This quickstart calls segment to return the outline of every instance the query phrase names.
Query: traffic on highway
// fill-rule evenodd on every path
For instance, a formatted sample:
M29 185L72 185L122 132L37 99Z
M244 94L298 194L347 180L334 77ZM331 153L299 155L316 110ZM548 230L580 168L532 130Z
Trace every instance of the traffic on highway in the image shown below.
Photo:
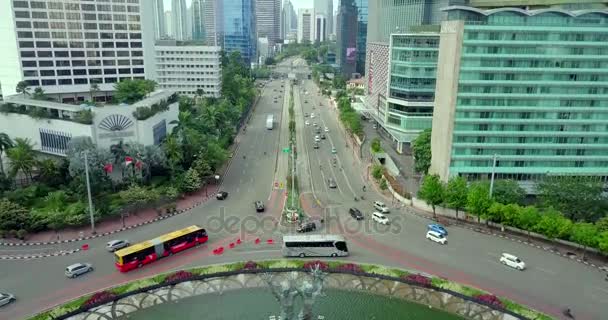
M202 265L283 257L325 257L397 267L432 274L491 292L557 317L563 317L563 310L568 309L579 319L606 319L608 312L608 283L600 271L537 247L462 227L433 220L383 193L369 176L369 159L361 159L359 147L347 136L339 121L339 113L333 99L320 95L316 84L305 76L311 72L302 59L289 59L277 66L273 80L258 81L259 97L249 119L238 133L237 145L213 194L196 206L177 215L113 234L66 243L23 247L19 250L66 251L87 245L87 249L70 254L27 260L0 260L0 319L23 319L56 305L102 289L165 272ZM284 221L284 208L288 205L289 177L292 169L298 174L299 206L307 213L305 218L292 223ZM295 144L289 140L289 104L293 95ZM287 78L288 73L298 74L300 79L295 86ZM295 170L288 165L294 148L297 155Z

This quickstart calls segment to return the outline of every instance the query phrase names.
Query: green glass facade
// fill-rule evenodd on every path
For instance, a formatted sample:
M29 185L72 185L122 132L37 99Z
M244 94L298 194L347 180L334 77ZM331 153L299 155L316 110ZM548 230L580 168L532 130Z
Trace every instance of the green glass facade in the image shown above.
M449 9L449 20L465 20L462 43L449 170L449 176L462 175L474 179L489 177L493 167L493 156L497 155L496 178L507 178L519 180L537 180L548 174L557 175L579 175L608 177L608 12L569 13L557 10L527 11L516 9L500 10L489 14L478 9Z
M423 130L432 126L433 105L435 88L435 83L439 45L439 33L422 33L420 34L393 34L391 38L390 55L390 67L387 109L385 113L385 129L396 131L394 135L400 137L401 142L410 142Z

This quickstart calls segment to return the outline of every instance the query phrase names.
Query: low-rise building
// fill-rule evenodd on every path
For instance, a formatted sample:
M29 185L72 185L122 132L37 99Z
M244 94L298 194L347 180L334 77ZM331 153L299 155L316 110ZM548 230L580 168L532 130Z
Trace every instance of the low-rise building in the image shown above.
M166 90L157 90L145 98L131 105L126 104L114 105L107 104L96 106L63 103L46 100L36 100L29 96L19 95L6 96L3 103L0 107L0 129L12 138L27 138L32 142L35 150L45 153L61 156L66 156L68 144L72 138L83 136L88 137L100 148L107 148L121 141L138 143L144 145L157 145L165 138L175 125L170 123L178 118L179 108L177 95L174 91Z
M197 90L202 89L205 97L219 97L221 93L221 46L208 46L193 42L181 42L173 40L158 40L155 46L155 64L156 80L160 88L165 89L172 90L185 95L193 96L197 94Z
M346 84L346 88L349 89L364 89L364 80L363 78L359 78L357 79L352 79L347 81Z

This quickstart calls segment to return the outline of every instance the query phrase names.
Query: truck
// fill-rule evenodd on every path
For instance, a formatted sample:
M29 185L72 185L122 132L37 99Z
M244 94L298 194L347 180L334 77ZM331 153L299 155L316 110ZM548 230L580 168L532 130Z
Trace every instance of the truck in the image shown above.
M267 117L266 123L266 127L268 130L272 130L273 128L273 126L274 118L272 114L269 114Z

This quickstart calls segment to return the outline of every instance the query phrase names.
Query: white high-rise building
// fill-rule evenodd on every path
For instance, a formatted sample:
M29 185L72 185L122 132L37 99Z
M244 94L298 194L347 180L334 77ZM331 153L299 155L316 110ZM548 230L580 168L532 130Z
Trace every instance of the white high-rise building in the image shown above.
M324 38L327 39L332 32L333 28L333 0L314 0L314 7L315 17L321 15L325 17L326 21L325 33ZM317 33L315 30L315 34Z
M196 95L198 89L202 89L205 97L220 97L221 91L221 46L211 46L189 45L183 42L172 40L156 41L155 50L156 80L161 88L192 96Z
M302 8L298 10L297 39L298 43L311 42L315 39L313 38L314 32L314 10L311 8Z
M187 35L188 25L187 27L188 19L187 8L185 0L172 0L172 13L173 37L177 40L182 40L187 39Z
M164 15L165 21L164 19L165 27L165 35L168 37L172 37L174 36L173 31L173 25L172 21L173 15L171 11L165 11Z
M280 37L280 20L281 4L280 0L255 0L255 10L257 38L267 38L271 47Z
M63 99L63 94L74 100L74 93L88 92L91 84L97 83L101 91L112 91L115 83L123 79L136 78L146 78L153 79L153 66L146 59L152 62L154 43L154 7L141 0L134 0L110 3L93 3L84 0L56 1L0 1L0 81L5 97L16 93L16 84L24 80L32 87L40 87L48 94L57 94L56 98Z
M165 25L165 17L164 4L163 0L154 0L154 22L155 38L158 39L162 38L162 37L166 36Z
M206 41L208 45L212 45L217 46L223 43L222 39L223 27L223 5L221 0L205 0L203 7L203 23L205 31Z
M297 23L297 15L295 15L294 7L290 0L285 0L282 10L281 15L281 36L283 39L287 39L289 34L296 29Z

